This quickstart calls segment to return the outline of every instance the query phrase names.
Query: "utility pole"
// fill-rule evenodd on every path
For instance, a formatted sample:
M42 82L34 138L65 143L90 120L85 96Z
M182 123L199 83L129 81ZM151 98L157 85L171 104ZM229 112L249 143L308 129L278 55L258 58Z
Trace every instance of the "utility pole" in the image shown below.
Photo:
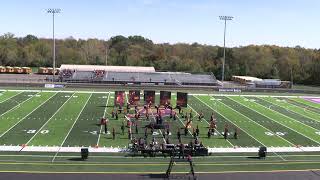
M61 9L60 9L51 8L47 10L47 13L51 13L53 18L52 21L53 19L53 77L52 81L54 84L56 70L55 65L56 67L55 56L55 15L56 13L60 13L61 11Z
M226 31L226 25L228 20L232 20L234 18L231 16L219 16L219 19L224 21L224 49L223 56L222 71L222 77L221 79L223 84L224 79L225 69L225 55L226 51L225 53L226 49L225 47Z

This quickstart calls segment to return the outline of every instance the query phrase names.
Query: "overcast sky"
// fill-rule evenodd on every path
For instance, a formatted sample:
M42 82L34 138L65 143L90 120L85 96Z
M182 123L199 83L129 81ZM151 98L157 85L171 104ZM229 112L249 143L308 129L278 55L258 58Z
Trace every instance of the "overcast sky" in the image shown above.
M197 42L202 44L223 45L223 22L219 20L218 15L227 15L234 16L234 20L227 23L227 46L243 46L251 44L268 44L284 46L294 46L298 45L309 48L320 48L320 0L214 0L53 0L2 0L0 6L0 34L11 32L20 37L29 34L50 38L52 34L52 16L46 13L46 8L61 8L62 12L56 16L56 37L61 38L71 37L84 39L91 38L107 39L116 35L140 35L148 38L157 43L176 43L180 42L187 43Z

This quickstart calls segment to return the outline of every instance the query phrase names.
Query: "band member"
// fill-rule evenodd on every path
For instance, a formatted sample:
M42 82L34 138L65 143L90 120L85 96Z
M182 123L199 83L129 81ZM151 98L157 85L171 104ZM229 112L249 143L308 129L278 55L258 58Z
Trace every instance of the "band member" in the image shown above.
M177 137L179 141L180 143L181 141L181 136L180 129L178 129L177 136Z
M196 131L196 136L199 136L199 132L200 132L197 124Z
M132 140L132 133L131 128L128 128L128 139L131 140Z
M149 120L149 113L147 113L146 116L146 120L150 121Z
M116 120L118 120L118 112L115 113Z
M179 114L181 114L181 106L179 105L177 105L176 108L177 109L179 110Z
M115 117L115 113L113 108L111 113L112 117L113 119Z
M129 112L130 109L130 104L131 103L127 102L127 107L126 107Z
M184 150L185 148L183 143L180 144L180 148L179 159L180 159L181 155L184 160Z
M122 121L121 129L122 133L122 135L124 135L125 125L124 127L124 122Z
M109 120L107 119L105 119L105 124L104 122L105 128L104 132L105 130L105 134L107 134L108 124Z
M170 144L169 137L168 137L164 140L166 140L166 144Z
M210 119L210 121L215 121L214 113L212 113Z
M136 123L135 127L135 131L137 135L138 133L138 125Z
M127 128L131 128L132 124L132 123L129 118L127 121Z
M175 121L177 117L176 113L177 112L173 111L173 120Z
M159 115L159 124L162 124L163 123L163 119L161 115L161 112Z
M228 131L228 125L225 125L224 134L223 134L225 141L227 138L229 129Z
M191 122L193 121L189 120L188 120L185 126L187 128L191 128Z
M211 130L209 129L207 134L209 139L211 138Z
M195 140L197 137L197 135L194 128L193 129L193 136Z
M112 133L113 140L115 140L115 128L113 126Z
M238 139L238 129L239 128L235 127L234 132L234 139Z
M148 136L147 132L147 128L145 128L145 133L144 131L145 138L146 140Z
M193 117L192 114L192 109L190 109L189 115L190 119Z
M105 118L101 118L100 123L100 125L104 125L106 120Z
M170 133L170 132L169 128L167 128L166 133L168 137Z
M202 121L202 119L204 116L202 112L202 110L199 114L198 119L199 117L199 121Z
M184 135L187 136L188 132L188 128L186 126L184 129Z

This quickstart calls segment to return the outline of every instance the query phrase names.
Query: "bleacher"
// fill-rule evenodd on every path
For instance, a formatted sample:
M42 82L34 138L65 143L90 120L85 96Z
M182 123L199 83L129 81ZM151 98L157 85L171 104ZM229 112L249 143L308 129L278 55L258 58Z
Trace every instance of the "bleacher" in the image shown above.
M62 71L63 72L60 76L61 81L66 82L94 83L117 84L143 84L166 85L176 85L180 86L187 85L193 85L214 86L218 85L216 78L211 74L195 74L179 72L141 72L109 71L104 69L102 70L78 70L74 70ZM71 77L69 72L73 72ZM68 74L68 76L65 75Z

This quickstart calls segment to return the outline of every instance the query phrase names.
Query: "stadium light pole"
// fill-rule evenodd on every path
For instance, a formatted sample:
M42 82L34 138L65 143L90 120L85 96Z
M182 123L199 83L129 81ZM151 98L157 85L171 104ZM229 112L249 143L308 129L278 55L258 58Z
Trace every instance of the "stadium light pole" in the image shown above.
M53 77L52 81L54 84L55 76L55 63L56 65L55 60L55 14L60 13L61 11L61 9L57 8L49 8L51 9L47 9L47 13L48 13L52 14L53 20L52 18L53 22Z
M225 65L225 56L226 50L225 46L226 32L226 24L228 20L232 20L234 18L231 16L219 16L219 19L224 21L224 48L223 57L222 72L222 77L221 79L223 84L224 79Z

